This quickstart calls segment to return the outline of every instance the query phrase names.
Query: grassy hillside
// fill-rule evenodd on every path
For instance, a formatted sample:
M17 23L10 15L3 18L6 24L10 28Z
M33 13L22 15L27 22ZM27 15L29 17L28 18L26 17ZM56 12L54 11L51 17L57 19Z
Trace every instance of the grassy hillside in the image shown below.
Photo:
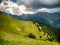
M1 13L0 14L0 45L60 45L56 42L57 40L55 35L51 30L51 29L48 30L46 26L42 25L37 26L39 25L38 24L34 22L30 21L25 21L14 19L8 16ZM50 30L50 31L49 32L49 30Z

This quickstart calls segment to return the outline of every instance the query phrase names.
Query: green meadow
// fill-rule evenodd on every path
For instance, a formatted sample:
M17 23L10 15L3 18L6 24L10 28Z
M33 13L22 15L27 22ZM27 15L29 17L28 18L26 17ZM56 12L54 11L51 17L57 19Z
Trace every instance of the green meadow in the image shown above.
M34 21L35 22L31 21L26 21L15 19L11 17L4 14L0 13L0 45L60 45L58 42L57 38L53 31L55 29L50 27L49 27L43 24L38 24L38 23Z

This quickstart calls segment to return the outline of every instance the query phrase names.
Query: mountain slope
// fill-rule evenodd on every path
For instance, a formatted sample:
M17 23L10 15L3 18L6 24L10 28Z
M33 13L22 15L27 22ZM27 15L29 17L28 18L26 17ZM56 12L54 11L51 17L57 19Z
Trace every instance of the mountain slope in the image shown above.
M19 21L15 19L13 19L5 15L0 15L1 16L0 21L0 28L1 30L9 32L9 30L11 34L12 33L17 32L17 34L20 34L21 31L25 32L26 32L27 33L26 34L30 32L32 32L32 34L34 29L35 32L39 32L36 30L38 30L36 26L30 21ZM28 32L25 31L30 31Z
M54 25L55 21L60 20L60 14L59 16L60 13L59 12L53 13L41 12L39 12L35 14L23 14L19 16L15 15L9 14L11 17L16 18L22 20L33 20L34 22L34 20L38 22L43 22L41 23L52 25L54 27L59 28L60 25L56 24L56 27L55 24ZM59 22L59 24L60 24L60 23Z
M60 13L59 12L53 13L42 12L40 13L40 12L33 15L38 15L40 17L46 19L44 20L48 20L46 21L50 23L49 24L53 26L53 27L56 27L59 28L57 23L56 26L54 24L54 26L52 25L56 22L54 21L60 20ZM60 24L60 23L59 22L59 24Z
M14 19L1 13L0 14L0 45L21 45L19 44L24 45L44 45L44 44L48 45L52 44L50 45L57 45L59 43L53 42L49 42L52 41L56 41L55 34L54 36L53 31L51 35L49 34L45 31L42 30L46 30L47 27L42 26L44 25L38 26L38 24L37 23L30 21L25 21ZM42 28L43 27L45 28ZM48 31L48 30L47 29L47 31Z
M58 20L57 20L53 22L53 26L57 26L55 27L60 28L60 19Z

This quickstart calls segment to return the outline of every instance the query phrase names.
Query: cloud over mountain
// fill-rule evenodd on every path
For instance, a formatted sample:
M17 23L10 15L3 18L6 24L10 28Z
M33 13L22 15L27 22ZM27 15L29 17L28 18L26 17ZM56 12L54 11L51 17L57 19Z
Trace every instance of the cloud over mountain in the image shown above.
M43 5L44 4L44 5L50 5L52 7L52 5L58 4L57 2L58 2L58 0L55 0L55 1L54 0L52 1L52 0L49 1L47 0L44 0L44 1L43 0L19 0L19 1L17 0L18 3L15 3L11 1L6 1L6 2L3 2L0 4L0 11L8 13L8 14L13 14L13 15L22 15L22 14L34 14L39 12L48 12L48 13L55 13L55 12L60 12L60 7L58 6L53 8L44 7L44 6L43 7L40 6L40 8L39 5ZM48 1L49 3L47 3ZM40 2L38 3L38 2ZM19 3L19 5L18 4ZM45 2L44 1L45 1ZM44 3L43 2L44 2ZM34 5L34 6L33 6ZM36 6L36 7L35 7ZM38 8L39 7L39 8Z

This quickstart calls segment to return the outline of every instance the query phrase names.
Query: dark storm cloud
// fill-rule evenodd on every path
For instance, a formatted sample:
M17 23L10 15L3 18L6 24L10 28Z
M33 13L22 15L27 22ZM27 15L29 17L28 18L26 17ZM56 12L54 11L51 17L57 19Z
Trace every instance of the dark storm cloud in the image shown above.
M26 5L28 7L35 8L33 9L44 8L53 8L60 7L60 0L19 0L21 1L18 0L18 3Z
M0 4L2 1L3 0L0 0Z
M40 3L41 2L33 2L32 4L31 2L31 7L36 8L36 9L39 8L53 8L60 7L60 3L52 4L52 5Z

